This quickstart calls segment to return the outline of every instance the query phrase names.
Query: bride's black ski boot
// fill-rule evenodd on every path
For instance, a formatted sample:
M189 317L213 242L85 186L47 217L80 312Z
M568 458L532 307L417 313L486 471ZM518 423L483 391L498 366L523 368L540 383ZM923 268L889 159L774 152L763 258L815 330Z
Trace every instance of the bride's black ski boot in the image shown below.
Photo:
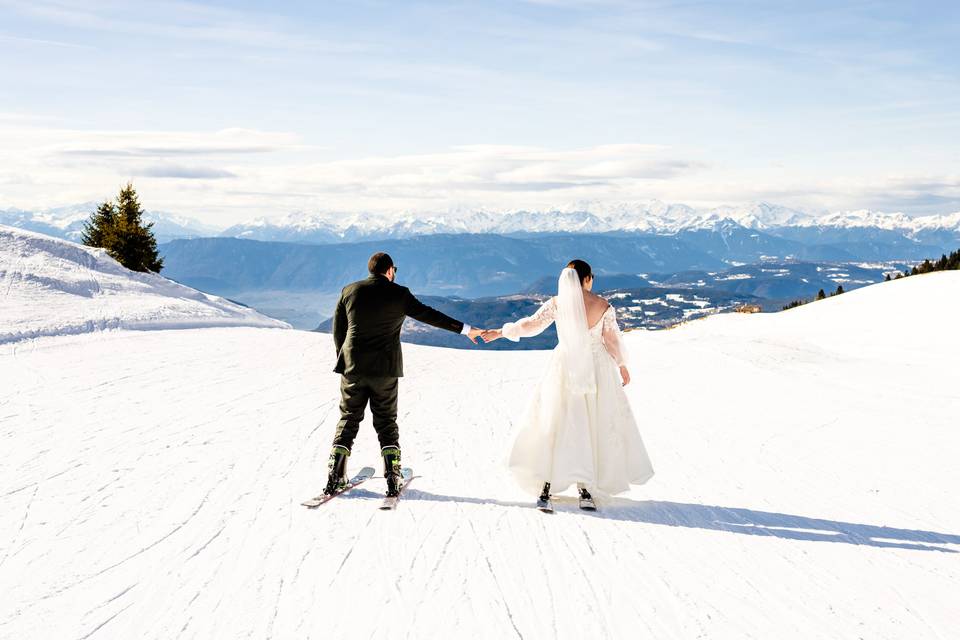
M586 487L579 487L579 507L584 510L591 511L596 511L596 506L592 496Z
M386 498L399 496L403 482L401 470L400 455L400 447L390 446L382 448L382 453L384 461L384 474L387 484Z
M541 494L537 501L537 508L546 513L552 513L553 510L550 493L550 483L546 482L543 487L542 493Z
M328 462L328 480L323 492L324 495L331 495L338 492L344 488L348 481L346 469L346 464L350 451L346 447L335 445L332 450Z

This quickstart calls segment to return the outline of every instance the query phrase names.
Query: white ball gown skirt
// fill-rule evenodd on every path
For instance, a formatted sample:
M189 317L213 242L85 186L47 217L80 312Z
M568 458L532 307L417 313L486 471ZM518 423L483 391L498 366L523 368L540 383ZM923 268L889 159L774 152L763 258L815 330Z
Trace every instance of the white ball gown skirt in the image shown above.
M518 431L509 456L508 465L515 479L522 489L534 495L541 493L544 482L551 482L551 493L559 493L576 483L582 483L596 496L605 497L626 491L633 485L644 484L655 474L639 432L616 365L600 341L595 340L592 347L596 376L596 393L575 395L566 389L561 357L554 351L548 365L518 426Z

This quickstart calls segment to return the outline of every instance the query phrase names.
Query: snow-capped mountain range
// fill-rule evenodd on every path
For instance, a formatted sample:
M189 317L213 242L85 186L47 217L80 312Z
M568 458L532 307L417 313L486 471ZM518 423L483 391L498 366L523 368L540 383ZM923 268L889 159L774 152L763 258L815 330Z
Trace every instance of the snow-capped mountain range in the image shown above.
M15 208L0 209L0 224L11 226L37 232L56 237L79 242L84 224L97 208L99 202L87 202L68 206L36 210L27 210ZM179 238L202 237L216 235L220 229L191 218L170 213L155 211L146 211L144 216L147 221L154 223L153 230L160 243Z
M765 202L709 208L696 208L686 205L651 200L647 201L612 203L597 201L583 201L548 210L513 210L499 211L462 207L436 213L410 212L379 213L365 212L294 212L281 216L263 216L223 229L185 216L148 210L146 218L153 223L160 243L177 238L220 236L267 241L333 243L439 234L485 233L510 235L533 233L600 233L621 232L671 235L687 231L722 231L733 227L770 232L783 229L806 230L869 230L897 232L910 239L924 241L932 233L960 239L960 211L947 214L912 217L905 214L863 210L831 212L825 211L803 211ZM45 233L73 240L79 239L83 223L96 208L97 202L34 211L12 208L0 209L0 223Z
M498 234L635 232L668 235L691 230L719 230L734 225L753 230L773 230L783 228L812 228L873 229L898 231L912 238L927 230L960 234L960 212L914 218L901 213L886 213L867 210L811 213L763 202L737 207L726 206L709 209L697 209L686 205L647 201L648 202L611 204L596 202L577 203L568 207L541 211L520 210L502 211L458 209L436 214L409 213L387 214L361 213L315 213L295 212L279 218L264 217L231 227L222 232L223 236L263 240L321 242L347 242L367 239L396 238L427 234L492 233Z

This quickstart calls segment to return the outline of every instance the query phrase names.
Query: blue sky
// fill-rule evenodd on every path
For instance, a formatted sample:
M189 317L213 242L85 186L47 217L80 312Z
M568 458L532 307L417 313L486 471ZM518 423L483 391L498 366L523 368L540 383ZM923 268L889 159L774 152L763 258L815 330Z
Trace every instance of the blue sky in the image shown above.
M39 207L103 198L132 178L147 205L223 223L298 210L443 210L450 207L541 208L591 200L626 202L653 198L702 206L766 200L809 209L878 209L916 214L960 211L960 2L624 2L597 0L546 0L523 2L368 2L202 3L0 0L0 206Z

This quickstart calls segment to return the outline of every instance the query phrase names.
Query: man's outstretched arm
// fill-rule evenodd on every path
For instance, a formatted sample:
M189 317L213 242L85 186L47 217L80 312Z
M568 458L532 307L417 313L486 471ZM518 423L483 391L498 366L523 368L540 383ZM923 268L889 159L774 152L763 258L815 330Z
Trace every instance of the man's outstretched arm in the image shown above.
M460 333L467 336L472 342L476 343L476 339L481 335L482 331L460 321L454 319L439 311L420 302L412 293L407 290L405 304L405 311L406 315L427 324L456 333Z

